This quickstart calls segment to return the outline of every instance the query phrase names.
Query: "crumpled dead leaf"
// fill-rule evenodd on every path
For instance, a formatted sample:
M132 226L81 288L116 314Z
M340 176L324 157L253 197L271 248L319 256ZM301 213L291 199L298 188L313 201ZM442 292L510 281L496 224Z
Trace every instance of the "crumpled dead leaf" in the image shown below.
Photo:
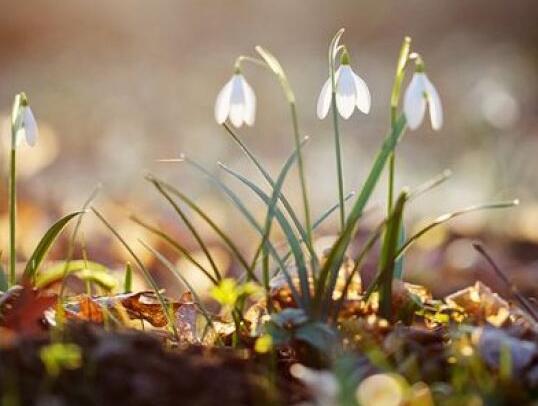
M445 298L445 302L451 305L460 307L467 313L480 320L484 320L497 327L502 326L508 319L511 313L510 304L495 293L488 287L478 280L474 285L453 293Z
M90 296L86 295L82 295L74 299L76 305L73 304L73 300L70 300L70 304L66 307L66 318L73 320L86 321L100 324L104 322L103 312L101 306L95 302L93 300Z
M119 298L121 304L127 311L130 318L135 319L142 319L148 321L153 327L162 327L166 326L168 322L164 311L157 295L151 291L145 291L136 293L123 295ZM179 302L166 299L174 314L180 306Z
M43 321L45 311L56 303L57 296L48 292L32 288L29 284L14 286L0 297L0 326L10 330L18 334L27 335L37 334L45 330L45 325Z

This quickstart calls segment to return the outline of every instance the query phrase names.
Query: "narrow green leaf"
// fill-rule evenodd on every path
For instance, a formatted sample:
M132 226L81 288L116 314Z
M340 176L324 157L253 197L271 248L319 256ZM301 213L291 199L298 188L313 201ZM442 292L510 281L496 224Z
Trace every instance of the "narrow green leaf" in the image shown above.
M151 274L144 265L140 259L125 240L119 233L104 217L98 210L93 207L91 209L98 218L110 232L114 235L135 261L145 280L152 288L157 296L162 308L163 312L166 317L169 326L173 333L176 340L179 339L175 318L171 314L168 304Z
M316 290L316 304L321 306L323 298L329 301L332 296L332 290L329 288L334 285L340 268L342 264L345 252L353 235L358 221L362 215L364 209L369 200L374 189L378 182L384 167L389 157L403 134L406 127L406 120L404 115L402 114L397 121L395 126L391 129L390 133L385 140L376 158L368 176L346 220L346 226L333 246L325 263L320 272ZM332 280L328 285L327 282L329 276Z
M408 197L408 193L404 191L399 196L394 207L387 225L384 243L380 259L379 274L379 307L381 316L390 321L392 314L392 284L394 277L396 256L401 233L402 221L405 203Z
M351 273L347 276L346 282L342 291L341 296L337 303L333 312L333 321L337 321L338 315L343 304L346 299L349 288L354 276L359 270L368 253L370 252L374 245L380 237L384 230L386 225L386 219L381 222L371 234L369 238L363 246L361 250L354 259L354 266Z
M250 212L244 205L239 197L228 187L214 175L203 167L194 161L185 157L184 156L183 160L201 172L226 194L257 232L263 236L263 229ZM281 268L288 283L293 297L298 305L302 305L303 303L302 299L292 282L292 278L286 268L286 264L282 260L272 244L268 244L269 250L274 259Z
M95 262L84 260L71 260L69 261L59 261L43 270L41 270L35 274L35 288L42 288L56 282L63 281L69 274L74 274L82 280L95 282L105 290L110 291L114 289L117 285L117 281L110 274L110 270L105 266Z
M256 46L255 49L260 55L264 60L268 66L278 78L282 88L289 103L294 104L295 102L295 97L284 71L282 67L277 58L273 56L270 52L260 46Z
M204 241L196 229L190 221L187 216L180 207L163 187L160 183L155 180L150 179L150 181L155 187L158 191L170 204L173 208L176 213L178 214L193 236L204 253L209 262L214 274L217 281L221 280L221 275L213 258L209 250Z
M439 216L433 221L408 239L406 243L401 247L397 253L397 258L403 255L411 245L423 235L432 229L456 217L469 213L477 211L493 209L500 209L512 207L518 205L520 201L516 200L506 201L472 206L456 211Z
M291 250L294 256L301 286L301 290L305 306L309 306L310 294L308 278L308 271L300 244L300 242L295 235L288 221L281 211L274 205L273 205L275 217L280 225L290 245ZM256 185L247 178L221 163L220 165L224 170L247 186L263 200L268 207L271 205L271 198Z
M212 320L200 297L196 291L185 277L181 273L167 258L154 248L148 244L141 240L138 241L162 263L179 281L192 295L198 306L209 324L212 325Z
M6 292L8 289L8 281L6 273L4 267L0 265L0 292Z
M166 242L178 252L182 255L205 275L213 284L217 285L219 283L212 274L203 266L199 262L194 259L187 249L174 239L168 234L159 228L152 226L144 222L136 216L130 216L130 219L137 224L154 234L162 239Z
M394 275L396 279L401 280L403 275L404 265L404 256L399 256L395 262L395 268ZM405 226L403 222L403 214L399 231L398 243L397 245L399 250L405 243L406 235L405 229Z
M132 292L132 267L130 262L126 262L123 290L126 294Z
M179 198L188 206L198 214L215 232L229 248L234 254L238 260L245 269L251 279L258 281L256 276L252 272L249 264L233 241L200 207L190 198L171 185L163 181L156 178L151 175L148 180L152 179L166 189Z
M253 154L229 125L225 123L224 127L231 137L245 154L252 162L259 171L269 185L274 189L275 185L275 182L271 176L261 163L257 157ZM279 193L279 200L281 201L284 208L290 217L312 256L314 250L310 241L307 237L307 234L291 204L282 191ZM298 154L296 150L288 157L288 161L292 159ZM300 145L302 149L309 139L305 137ZM314 254L311 258L314 258L317 264L317 258ZM339 208L338 204L331 212ZM318 225L322 220L318 220ZM313 224L313 229L315 228Z
M24 278L32 281L41 263L54 242L58 236L69 222L72 219L82 214L84 212L79 211L70 214L62 218L52 225L39 242L27 263L24 273Z

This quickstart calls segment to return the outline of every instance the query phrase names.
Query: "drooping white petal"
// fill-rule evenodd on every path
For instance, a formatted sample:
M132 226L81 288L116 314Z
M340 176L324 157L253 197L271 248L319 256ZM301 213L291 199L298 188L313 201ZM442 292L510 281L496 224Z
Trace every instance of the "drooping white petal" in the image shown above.
M230 109L230 102L232 86L233 78L226 83L219 93L216 100L215 107L215 118L218 124L223 124L228 116Z
M245 100L245 95L243 85L244 80L242 74L235 74L232 78L232 88L230 102L232 104L244 104Z
M32 111L30 107L26 106L21 114L23 114L22 119L22 124L27 144L32 147L36 144L38 136L38 129L36 121Z
M317 115L319 119L324 119L327 115L329 111L331 104L332 93L331 78L329 77L322 87L318 100L317 105Z
M356 105L357 92L352 70L349 65L341 65L338 70L339 74L337 84L336 99L336 103L338 111L343 118L347 119L351 116Z
M404 105L403 107L407 122L410 129L414 130L419 127L424 118L426 107L424 73L415 73L409 85L406 90L404 97Z
M19 148L25 140L26 136L24 128L22 128L22 127L18 129L15 135L15 148Z
M240 128L242 125L244 121L245 107L243 103L239 104L231 104L230 109L229 118L231 122L236 128Z
M247 125L252 126L255 120L256 104L256 98L255 94L253 90L246 80L242 76L242 82L244 94L245 103L244 120Z
M431 124L433 129L437 131L441 129L443 122L443 114L441 102L439 95L435 87L425 75L426 92L430 115Z
M232 79L232 87L230 101L230 109L229 116L230 120L234 126L238 128L241 127L244 121L246 108L245 107L245 94L243 84L243 77L239 74L235 74Z
M371 95L369 91L368 87L365 81L353 72L353 76L354 78L357 95L356 96L356 105L359 110L366 114L368 114L370 110L371 106Z

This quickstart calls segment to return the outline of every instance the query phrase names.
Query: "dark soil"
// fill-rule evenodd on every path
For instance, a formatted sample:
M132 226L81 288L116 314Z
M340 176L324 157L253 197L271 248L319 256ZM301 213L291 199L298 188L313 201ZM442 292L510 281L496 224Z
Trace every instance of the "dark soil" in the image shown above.
M83 367L73 370L64 370L56 379L47 375L39 356L39 349L49 342L48 337L34 338L19 338L12 346L0 350L0 386L3 406L9 397L20 405L224 405L259 405L292 404L307 398L305 388L281 373L273 374L262 365L271 363L246 357L244 353L223 349L210 349L192 346L186 348L166 350L159 338L140 331L109 332L90 324L78 324L70 327L66 332L68 340L80 346L83 352ZM289 367L282 365L281 371Z

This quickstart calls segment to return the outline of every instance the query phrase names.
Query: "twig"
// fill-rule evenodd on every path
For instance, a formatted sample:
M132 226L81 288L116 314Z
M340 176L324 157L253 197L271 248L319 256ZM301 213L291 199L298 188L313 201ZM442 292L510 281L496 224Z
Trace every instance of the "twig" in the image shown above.
M521 305L533 318L538 323L538 314L530 302L509 279L503 271L499 267L494 261L491 256L487 253L484 247L481 243L477 242L472 243L473 248L483 256L497 275L509 288L514 297L518 300Z

